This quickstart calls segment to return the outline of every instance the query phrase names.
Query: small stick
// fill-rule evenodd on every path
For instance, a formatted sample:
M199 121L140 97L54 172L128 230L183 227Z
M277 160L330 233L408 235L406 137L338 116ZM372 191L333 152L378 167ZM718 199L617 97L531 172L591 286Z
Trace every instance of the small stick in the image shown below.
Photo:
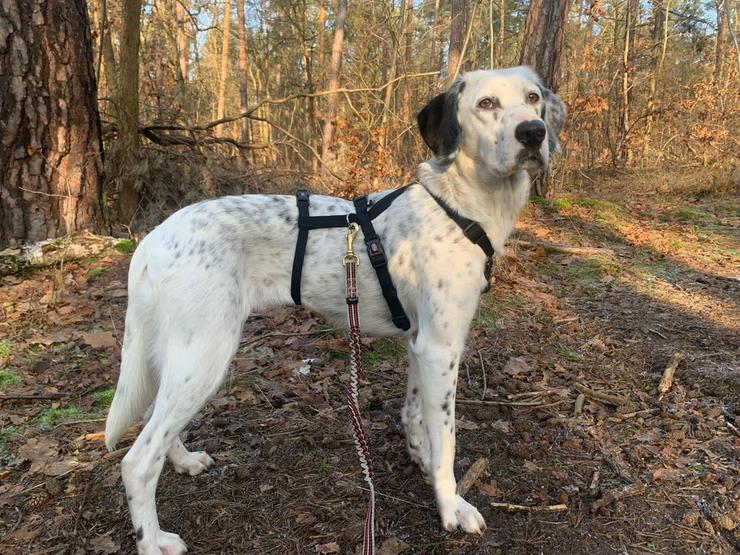
M539 406L543 405L544 401L538 399L536 402L528 401L498 401L490 400L468 399L457 399L456 402L458 404L467 404L490 405L519 406L527 407L528 406Z
M673 356L670 362L664 371L658 387L658 390L661 396L668 392L672 385L676 369L685 358L685 353L677 352Z
M598 500L591 505L591 512L595 513L600 509L607 506L613 502L621 499L642 494L646 490L646 486L642 484L633 485L635 484L624 487L620 490L613 490L606 493Z
M621 397L595 391L579 383L575 383L574 386L577 390L588 397L598 400L610 405L617 406L624 404L626 404L626 400Z
M483 391L481 395L481 399L485 399L487 391L487 385L486 370L483 359L480 349L478 351L481 367L482 373L483 387Z
M577 417L581 415L585 401L585 396L583 393L579 393L575 401L574 414Z
M613 255L614 253L613 249L594 247L579 247L567 245L562 245L544 242L535 241L517 240L516 245L528 248L542 248L546 251L550 251L564 254L587 255Z
M511 512L529 512L533 513L538 512L561 512L568 511L567 505L563 504L540 506L529 506L507 503L501 503L491 502L491 507Z
M457 485L457 495L464 496L480 477L487 468L489 464L489 460L486 458L478 458L471 466Z
M591 495L596 495L596 494L598 490L598 485L600 478L600 472L597 470L595 470L592 477L589 487L589 491Z

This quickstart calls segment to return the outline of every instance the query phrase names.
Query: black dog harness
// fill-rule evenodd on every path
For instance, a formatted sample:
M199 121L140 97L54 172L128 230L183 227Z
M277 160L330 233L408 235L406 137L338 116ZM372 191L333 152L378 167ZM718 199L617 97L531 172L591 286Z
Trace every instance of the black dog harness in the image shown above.
M388 261L380 238L375 231L372 221L389 208L393 201L406 191L411 185L397 189L374 202L365 195L354 200L355 213L343 215L309 216L309 193L305 190L298 190L296 194L298 213L298 233L291 277L291 295L296 305L301 305L301 277L309 230L340 227L346 227L351 223L357 223L362 231L369 260L376 273L384 297L391 313L394 325L404 331L410 329L410 322L398 298L397 293L388 269ZM492 258L495 252L485 232L477 222L461 216L442 200L427 190L432 197L451 219L460 227L467 238L482 249L487 258L485 273L486 281L490 281L492 266Z

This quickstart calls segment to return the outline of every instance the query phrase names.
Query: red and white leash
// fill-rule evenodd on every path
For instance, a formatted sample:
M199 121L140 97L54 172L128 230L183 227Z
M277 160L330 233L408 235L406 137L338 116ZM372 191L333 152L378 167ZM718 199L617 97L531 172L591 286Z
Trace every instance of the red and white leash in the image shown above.
M346 274L346 296L349 331L348 338L350 349L349 369L350 377L346 393L348 410L354 433L354 443L363 473L364 479L368 485L370 493L370 498L364 526L363 555L375 555L375 491L374 487L372 463L358 405L358 381L363 372L362 367L362 348L360 340L360 327L357 284L357 267L360 261L353 250L353 242L359 231L359 224L350 222L347 235L347 252L342 260Z

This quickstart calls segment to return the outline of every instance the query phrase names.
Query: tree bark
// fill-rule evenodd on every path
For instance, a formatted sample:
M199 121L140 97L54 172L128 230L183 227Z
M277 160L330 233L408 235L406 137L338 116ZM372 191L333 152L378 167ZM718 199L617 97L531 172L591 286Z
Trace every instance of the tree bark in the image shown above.
M336 26L332 50L332 56L329 71L329 91L336 91L339 87L339 82L344 40L345 22L347 11L347 0L338 0L337 4L336 19ZM334 158L332 151L337 127L338 101L339 96L337 92L333 92L327 96L327 112L324 126L322 150L322 159L325 165L331 166Z
M84 229L101 228L102 150L100 124L97 108L97 88L93 63L93 52L85 0L9 0L0 4L0 132L0 247L42 240Z
M388 136L390 132L390 120L392 109L393 94L396 86L395 82L393 82L397 75L398 71L398 42L396 29L390 26L391 39L390 43L392 48L390 66L386 81L388 84L385 89L381 118L379 141L381 147L386 149ZM400 16L401 22L400 27L403 27L403 20L405 13L405 0L400 7Z
M465 0L451 0L451 20L449 50L448 61L448 69L447 86L450 86L459 72L461 61L461 57L467 31L467 21L466 4Z
M224 116L225 106L226 84L228 79L229 59L231 24L231 0L226 0L223 27L223 35L221 55L219 89L217 104L217 110L216 119L222 119Z
M120 67L118 108L121 176L119 194L119 211L124 223L131 224L139 204L139 194L135 172L129 171L139 163L139 138L138 134L139 118L139 57L141 0L124 0L122 4L123 27L121 36L120 57Z
M175 0L175 6L176 28L176 38L178 61L179 77L181 82L184 83L188 81L189 71L190 49L190 33L186 30L190 24L188 20L189 0Z
M411 72L412 64L412 45L413 23L413 0L407 0L405 19L404 42L404 78L402 84L403 88L402 99L402 120L405 127L409 126L411 120L410 99L410 84L408 76Z
M248 109L248 85L249 65L245 23L245 19L244 0L236 0L237 4L238 26L239 56L239 79L240 101L240 112L243 113ZM241 118L241 137L240 139L242 143L249 143L249 118Z
M560 69L560 64L564 42L569 0L532 0L527 14L519 63L523 65L528 65L537 71L548 88L556 90L558 85Z
M667 47L668 33L668 18L671 0L653 0L653 18L654 18L652 35L653 47L653 69L649 80L645 134L643 145L643 164L649 159L649 151L655 110L657 105L657 98L658 84L660 80Z

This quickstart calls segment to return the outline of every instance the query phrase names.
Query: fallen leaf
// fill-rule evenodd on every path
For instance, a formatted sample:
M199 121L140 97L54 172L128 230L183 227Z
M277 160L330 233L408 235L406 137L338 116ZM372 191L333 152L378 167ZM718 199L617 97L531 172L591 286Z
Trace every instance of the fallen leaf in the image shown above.
M507 434L511 432L511 424L509 421L501 420L496 420L491 424L491 428L495 431L499 431L499 432Z
M112 554L120 551L120 547L110 536L107 535L103 536L98 536L94 538L88 543L88 547L96 554Z
M495 482L492 481L491 483L479 483L478 486L479 490L484 494L491 497L496 497L500 495L500 491Z
M378 551L378 555L398 555L407 550L411 547L411 546L398 539L394 537L388 539L383 542Z
M331 542L326 544L319 544L315 546L315 552L322 554L339 553L340 551L339 545L335 542Z
M526 460L523 465L526 470L530 472L535 472L539 470L539 467L534 463L532 461Z
M521 373L528 372L532 371L532 367L528 364L524 358L520 357L511 357L507 362L504 367L502 371L507 374L513 376L517 375Z
M112 332L108 331L102 332L82 333L83 340L86 344L94 348L100 348L117 347L117 342Z
M52 460L56 460L58 453L58 442L49 438L41 437L39 438L30 438L24 445L20 447L17 453L16 462L19 463L31 461L31 472L37 472L40 470Z

